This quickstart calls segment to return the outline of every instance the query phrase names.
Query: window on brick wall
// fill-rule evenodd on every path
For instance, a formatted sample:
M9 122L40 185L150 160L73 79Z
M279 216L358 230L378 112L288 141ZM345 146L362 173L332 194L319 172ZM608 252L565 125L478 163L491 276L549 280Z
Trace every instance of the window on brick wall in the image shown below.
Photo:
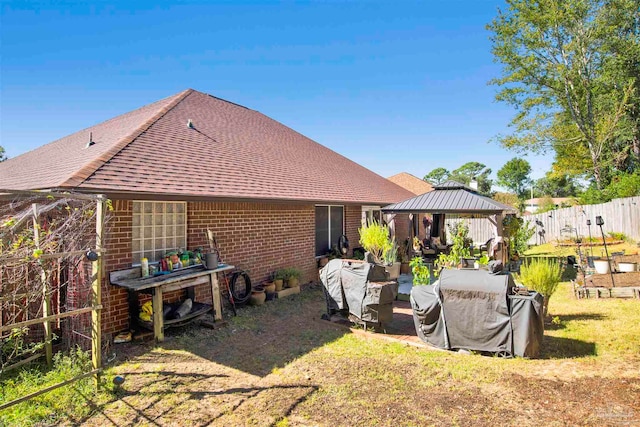
M374 220L381 224L381 220L382 216L380 206L362 206L362 216L361 221L362 225L369 223Z
M340 236L344 234L344 206L328 206L316 206L315 211L316 239L316 245L315 252L317 257L326 253L331 249L332 245L337 244Z
M133 264L139 264L143 257L148 258L150 262L158 261L168 252L181 248L186 249L186 202L133 201L132 252Z

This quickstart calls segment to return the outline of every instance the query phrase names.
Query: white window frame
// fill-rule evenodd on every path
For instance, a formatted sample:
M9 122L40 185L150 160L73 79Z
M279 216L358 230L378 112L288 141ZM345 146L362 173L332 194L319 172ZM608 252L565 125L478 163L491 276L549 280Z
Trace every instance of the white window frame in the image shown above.
M331 229L331 207L337 207L342 208L342 231L341 235L346 233L346 229L345 220L346 222L345 214L346 210L344 205L317 204L314 208L314 216L315 214L315 208L320 207L328 207L328 221L327 225L328 231L328 240L331 245L332 240ZM314 229L314 239L315 237L315 231ZM329 247L328 250L332 250ZM314 250L315 252L315 247Z
M179 249L186 249L187 241L187 203L176 201L162 201L134 200L132 216L132 262L133 266L140 265L141 257L147 257L151 263L159 261L160 255ZM144 212L148 205L151 212ZM144 222L150 218L150 224ZM163 244L156 244L160 239Z
M379 218L382 223L383 218L380 206L362 206L362 210L361 223L364 227L367 223L374 219L373 214L376 210L379 214Z

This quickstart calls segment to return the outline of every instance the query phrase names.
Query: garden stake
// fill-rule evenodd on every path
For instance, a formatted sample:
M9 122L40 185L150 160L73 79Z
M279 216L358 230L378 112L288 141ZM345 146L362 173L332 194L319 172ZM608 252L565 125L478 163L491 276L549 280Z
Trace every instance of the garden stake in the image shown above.
M590 219L587 219L586 223L588 227L589 233L589 240L591 257L593 257L593 243L592 239L591 228L590 230L591 223Z
M600 227L604 245L605 251L606 257L607 255L607 260L609 265L610 273L612 281L612 287L615 287L613 272L613 270L611 266L611 261L609 257L605 236L602 226L603 226L604 222L601 216L596 216L596 224Z

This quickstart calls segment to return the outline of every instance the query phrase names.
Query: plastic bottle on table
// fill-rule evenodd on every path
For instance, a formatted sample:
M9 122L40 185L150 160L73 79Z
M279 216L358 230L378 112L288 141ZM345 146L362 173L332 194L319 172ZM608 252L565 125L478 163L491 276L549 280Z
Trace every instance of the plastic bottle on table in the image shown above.
M142 277L148 277L149 275L149 263L147 258L146 257L141 259L141 269Z

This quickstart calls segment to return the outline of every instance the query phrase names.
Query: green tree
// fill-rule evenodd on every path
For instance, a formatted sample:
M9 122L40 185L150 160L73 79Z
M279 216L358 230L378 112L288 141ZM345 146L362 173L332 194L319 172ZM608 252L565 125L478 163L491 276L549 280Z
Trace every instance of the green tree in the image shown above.
M423 180L427 182L431 183L435 185L439 185L448 179L450 172L446 169L442 167L439 167L434 169L426 175L424 176Z
M488 178L492 171L492 170L481 163L477 162L468 162L457 169L453 170L449 176L449 179L468 185L474 177L478 184L478 191L484 194L488 194L491 192L492 180Z
M552 197L547 195L545 196L544 196L540 199L538 204L538 208L535 213L542 213L554 210L556 209L556 205Z
M520 209L520 202L517 195L512 193L496 192L492 198L497 201L506 205L511 206L516 209Z
M579 188L574 178L567 174L556 174L552 172L548 172L544 177L539 179L534 182L534 190L536 197L548 196L553 197L567 197L576 196L579 192Z
M531 172L531 165L525 160L517 157L510 160L497 172L498 184L515 192L520 198L524 198L526 188L531 182L530 176Z
M579 154L587 154L589 162L588 174L600 189L606 185L606 169L610 166L615 167L616 156L623 151L636 163L640 160L633 148L633 142L638 134L638 121L631 113L639 100L637 80L640 54L638 0L507 0L508 10L499 12L497 17L487 27L491 31L492 49L495 59L503 65L502 76L491 82L501 88L495 99L514 105L519 111L510 123L514 130L512 134L498 137L503 146L531 150L558 149L562 146L580 147Z
M0 147L0 162L1 162L7 159L6 155L5 154L5 150L1 145Z

